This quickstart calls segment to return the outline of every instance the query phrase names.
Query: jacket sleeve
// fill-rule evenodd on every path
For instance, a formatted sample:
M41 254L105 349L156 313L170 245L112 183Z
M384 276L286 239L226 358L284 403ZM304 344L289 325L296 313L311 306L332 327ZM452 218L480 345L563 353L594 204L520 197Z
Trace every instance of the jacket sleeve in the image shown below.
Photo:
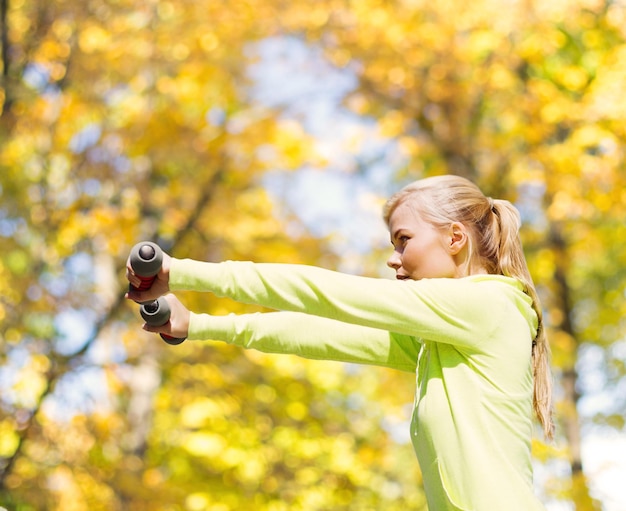
M210 263L173 259L170 271L170 288L212 292L218 296L225 296L243 303L252 303L277 310L301 312L356 325L365 326L431 341L448 343L460 347L475 349L492 333L501 317L501 309L509 299L505 293L522 292L514 286L503 284L505 277L497 276L501 280L487 280L484 285L472 278L446 279L425 279L417 281L404 281L356 276L305 265L239 262Z
M222 341L245 348L271 353L293 354L306 358L320 360L329 360L387 367L410 372L415 372L420 343L414 338L373 328L359 326L296 312L268 312L237 315L213 316L206 314L191 314L189 340L209 339Z

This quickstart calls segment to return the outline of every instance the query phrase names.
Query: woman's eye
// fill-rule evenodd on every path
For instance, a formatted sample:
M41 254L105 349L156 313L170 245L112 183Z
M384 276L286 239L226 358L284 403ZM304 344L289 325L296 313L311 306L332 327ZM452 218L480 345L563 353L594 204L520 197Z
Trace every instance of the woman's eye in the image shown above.
M410 240L410 237L406 235L397 235L393 241L392 239L392 244L395 248L402 247Z

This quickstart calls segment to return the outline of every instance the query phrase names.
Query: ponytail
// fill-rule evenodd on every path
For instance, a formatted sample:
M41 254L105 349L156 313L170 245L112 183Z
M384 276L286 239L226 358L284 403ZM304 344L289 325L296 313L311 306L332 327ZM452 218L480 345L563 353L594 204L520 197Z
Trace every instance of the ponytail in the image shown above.
M552 418L552 381L550 365L550 349L547 337L544 329L542 307L526 262L519 234L521 223L518 211L509 201L488 199L492 205L492 225L485 238L494 244L496 256L492 263L498 266L498 273L516 278L524 285L524 291L532 298L532 306L537 315L538 321L537 333L532 345L532 364L534 381L533 398L533 408L536 416L543 429L546 438L553 439L554 425Z
M522 283L525 293L529 295L538 319L537 335L532 342L532 367L534 380L533 407L536 416L543 429L546 438L552 439L554 428L552 417L552 383L550 365L550 349L543 325L542 307L526 263L519 233L521 222L519 212L509 201L492 199L485 196L477 186L467 179L452 174L423 179L408 185L389 199L385 205L383 212L387 225L392 213L398 205L409 199L424 218L435 226L445 228L453 222L462 222L470 231L470 269L473 263L484 267L488 273L514 277Z

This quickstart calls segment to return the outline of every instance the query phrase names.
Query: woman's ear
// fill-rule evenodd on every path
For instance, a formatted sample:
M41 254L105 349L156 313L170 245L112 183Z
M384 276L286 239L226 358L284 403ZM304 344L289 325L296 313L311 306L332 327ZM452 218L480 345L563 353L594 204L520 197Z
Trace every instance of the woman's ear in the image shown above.
M467 246L468 240L468 233L466 227L461 222L455 222L450 225L449 232L449 250L452 255L455 255L459 253Z

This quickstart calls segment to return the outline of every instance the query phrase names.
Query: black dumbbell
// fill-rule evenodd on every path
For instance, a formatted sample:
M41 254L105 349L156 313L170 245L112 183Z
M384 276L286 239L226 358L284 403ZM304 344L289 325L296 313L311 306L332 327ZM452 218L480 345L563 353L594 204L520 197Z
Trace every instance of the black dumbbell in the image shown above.
M148 325L155 326L161 326L165 324L169 321L171 311L168 302L163 296L154 301L141 305L140 310L141 315ZM160 335L165 342L172 345L177 345L186 340L186 337L178 338L161 333Z
M130 286L131 290L144 291L150 288L162 266L163 256L162 250L157 244L147 241L136 244L131 250L130 255L130 265L134 273L141 281L139 287ZM167 302L164 298L160 298L154 301L141 302L140 313L144 320L151 326L161 326L165 324L169 321L171 311ZM186 338L177 338L164 334L160 334L163 340L170 344L175 345L182 343Z
M160 247L154 243L145 241L137 244L131 249L130 256L130 265L134 273L141 281L139 287L135 287L130 284L131 289L139 291L144 291L150 288L162 266L163 257L163 253Z

